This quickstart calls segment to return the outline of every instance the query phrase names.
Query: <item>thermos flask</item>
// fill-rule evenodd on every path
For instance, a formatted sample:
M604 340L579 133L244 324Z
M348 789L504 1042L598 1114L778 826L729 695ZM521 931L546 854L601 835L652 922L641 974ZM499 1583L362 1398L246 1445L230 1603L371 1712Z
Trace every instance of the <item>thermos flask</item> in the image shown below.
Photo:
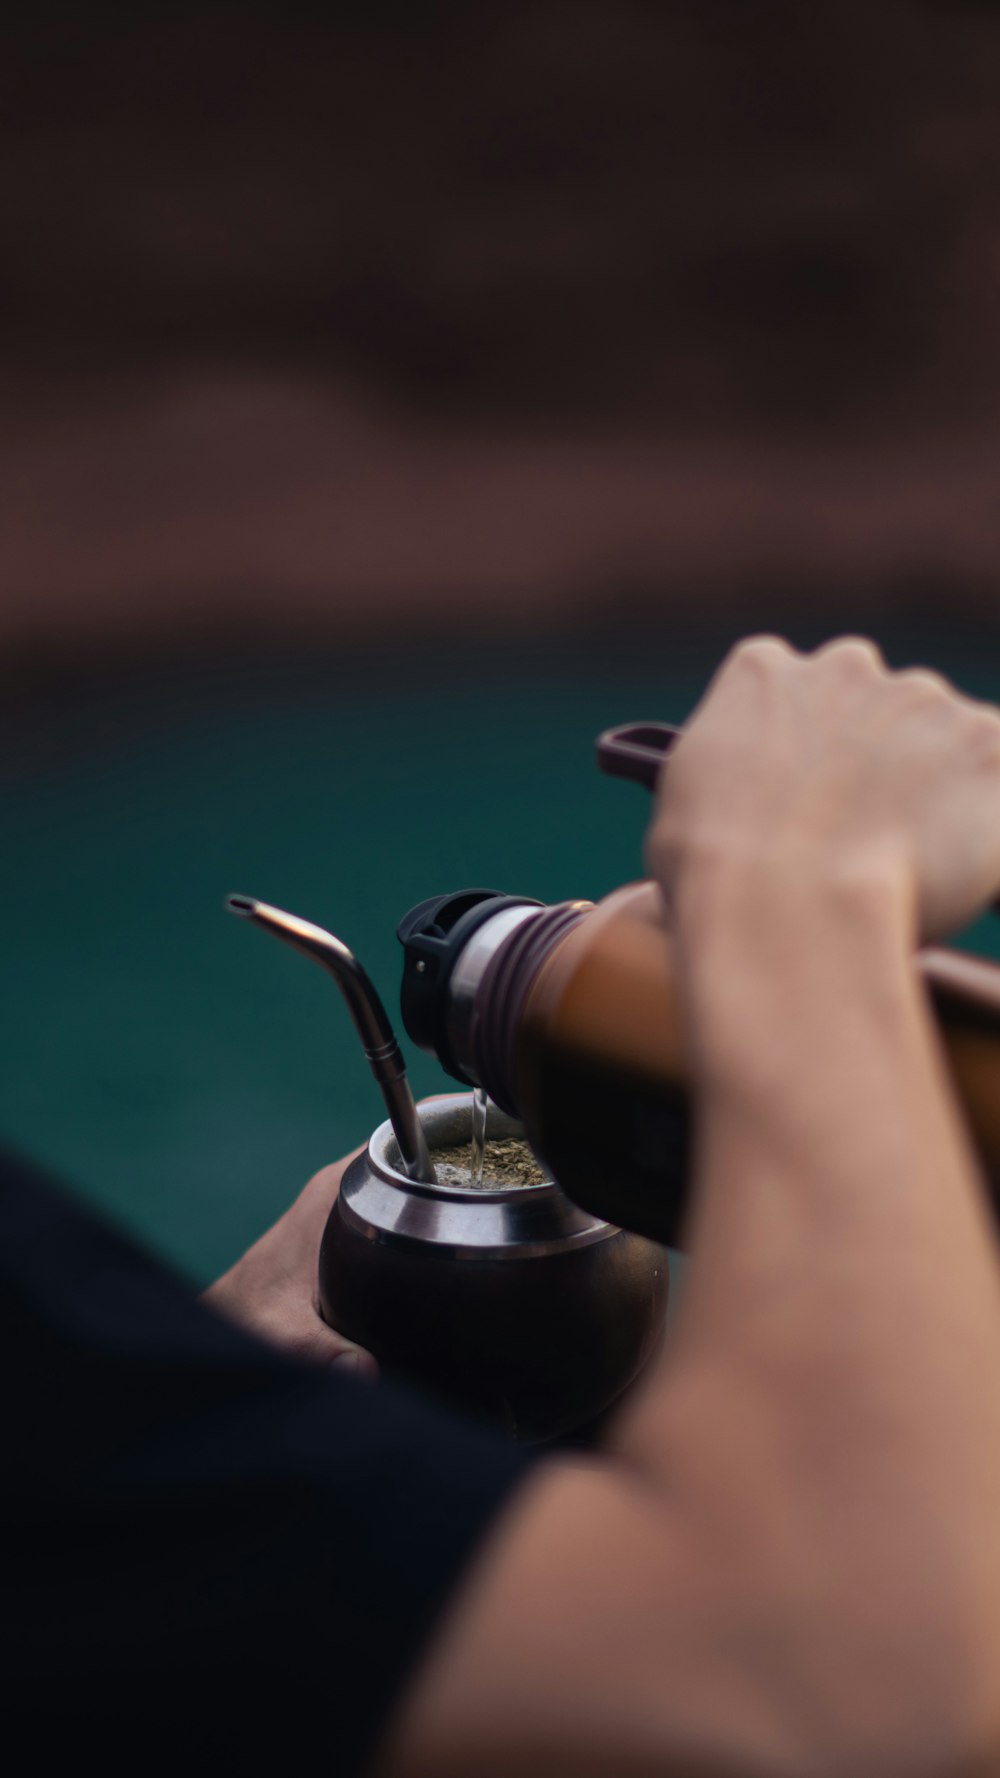
M403 1021L412 1041L435 1054L454 1079L484 1087L494 1102L522 1122L532 1146L576 1205L673 1247L683 1242L690 1149L690 1070L678 1008L673 943L662 897L655 883L641 882L622 888L598 903L572 902L546 907L528 899L479 889L433 898L412 909L398 927L405 954L402 1000ZM920 951L914 961L929 993L961 1104L994 1193L1000 1198L1000 966L943 947ZM598 762L605 771L653 787L678 731L648 722L610 730L598 741Z

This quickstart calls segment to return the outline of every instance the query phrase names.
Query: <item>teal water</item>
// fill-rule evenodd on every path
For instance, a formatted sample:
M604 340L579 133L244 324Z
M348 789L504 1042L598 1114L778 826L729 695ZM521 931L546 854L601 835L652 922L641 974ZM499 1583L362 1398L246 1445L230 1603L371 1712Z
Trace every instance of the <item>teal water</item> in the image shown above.
M592 763L592 739L601 726L658 710L680 716L685 689L664 694L663 676L537 678L527 670L517 685L492 679L473 692L444 667L420 685L380 686L335 670L273 693L220 702L211 680L197 682L179 706L175 690L112 688L99 714L85 712L79 744L36 768L29 758L0 785L3 1049L0 1059L0 1127L9 1140L47 1164L199 1280L215 1275L278 1214L314 1170L365 1139L383 1112L336 988L318 969L222 911L228 890L266 898L328 926L356 950L396 1016L401 957L394 926L410 905L432 893L482 884L547 900L598 895L639 874L645 794L599 777ZM449 1087L436 1063L414 1052L411 1074L419 1094Z
M311 1172L366 1138L382 1111L334 984L303 960L222 911L230 890L274 901L331 928L358 952L395 1016L401 964L394 926L410 904L439 891L486 885L547 900L597 896L640 874L646 794L597 775L592 752L595 733L615 722L653 716L682 722L705 681L701 669L643 661L518 660L470 689L468 663L387 667L372 656L233 684L225 672L112 680L88 699L8 725L0 790L3 1041L0 1059L0 1130L198 1280L214 1277L283 1209ZM419 1094L449 1085L428 1057L412 1054L412 1081ZM969 689L988 690L981 662L964 677ZM996 935L985 925L972 942L996 950Z

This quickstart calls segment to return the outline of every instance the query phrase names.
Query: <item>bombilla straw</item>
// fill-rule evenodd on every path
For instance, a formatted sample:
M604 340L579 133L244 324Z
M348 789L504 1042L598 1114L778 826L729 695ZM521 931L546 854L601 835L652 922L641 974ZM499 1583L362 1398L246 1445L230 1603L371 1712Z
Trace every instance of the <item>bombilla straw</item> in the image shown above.
M225 902L228 910L270 932L326 969L334 978L342 992L372 1072L382 1095L398 1143L403 1171L413 1179L433 1184L437 1179L406 1073L404 1059L380 998L370 978L349 948L331 933L288 912L249 897L230 894Z

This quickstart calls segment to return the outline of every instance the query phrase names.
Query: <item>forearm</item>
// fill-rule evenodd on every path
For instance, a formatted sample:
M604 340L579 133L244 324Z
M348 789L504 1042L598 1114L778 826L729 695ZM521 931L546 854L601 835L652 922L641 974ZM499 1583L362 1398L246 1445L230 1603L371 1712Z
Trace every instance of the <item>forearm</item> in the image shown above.
M873 1383L881 1366L905 1358L908 1375L915 1371L914 1346L922 1344L929 1364L937 1340L995 1327L997 1302L992 1229L978 1169L949 1083L938 1037L910 955L906 922L890 877L840 884L781 880L781 873L763 869L702 893L696 883L679 902L678 952L697 1081L698 1134L691 1260L681 1335L762 1360L776 1331L785 1360L812 1366L828 1355L842 1387L854 1387L848 1361L853 1349Z
M1000 1598L997 1271L992 1230L975 1162L949 1088L938 1041L890 894L878 885L804 894L762 879L677 905L687 1018L698 1076L698 1133L689 1263L670 1345L656 1377L619 1429L619 1450L661 1488L673 1524L700 1553L708 1589L721 1588L723 1620L738 1624L747 1605L747 1669L761 1637L779 1651L776 1673L760 1672L760 1694L780 1697L788 1717L815 1706L828 1738L841 1694L865 1714L868 1670L892 1674L880 1687L882 1718L976 1743L993 1732L989 1694L1000 1647ZM860 1745L876 1727L844 1721Z
M725 1390L766 1429L769 1458L784 1465L824 1461L815 1485L834 1487L841 1462L860 1468L867 1438L873 1463L884 1461L886 1440L898 1441L898 1462L920 1463L916 1486L943 1482L942 1470L978 1445L999 1362L995 1247L985 1197L892 894L883 883L800 890L763 871L761 877L680 899L678 949L697 1079L697 1136L690 1260L670 1352L629 1430L652 1452L672 1437L662 1404L682 1398L684 1378L702 1402L707 1388Z

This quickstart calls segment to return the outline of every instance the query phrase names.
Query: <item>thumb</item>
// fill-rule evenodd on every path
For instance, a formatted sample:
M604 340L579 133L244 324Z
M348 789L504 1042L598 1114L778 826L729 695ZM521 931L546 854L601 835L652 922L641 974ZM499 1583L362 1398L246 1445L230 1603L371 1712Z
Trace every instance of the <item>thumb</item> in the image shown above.
M372 1354L365 1349L334 1335L338 1349L329 1361L329 1368L337 1374L354 1375L366 1381L375 1381L378 1376L378 1365Z
M378 1374L378 1363L367 1350L342 1335L322 1318L317 1306L298 1304L292 1323L284 1326L279 1334L277 1329L272 1330L277 1343L287 1345L301 1360L345 1374L353 1373L365 1379L374 1380Z

